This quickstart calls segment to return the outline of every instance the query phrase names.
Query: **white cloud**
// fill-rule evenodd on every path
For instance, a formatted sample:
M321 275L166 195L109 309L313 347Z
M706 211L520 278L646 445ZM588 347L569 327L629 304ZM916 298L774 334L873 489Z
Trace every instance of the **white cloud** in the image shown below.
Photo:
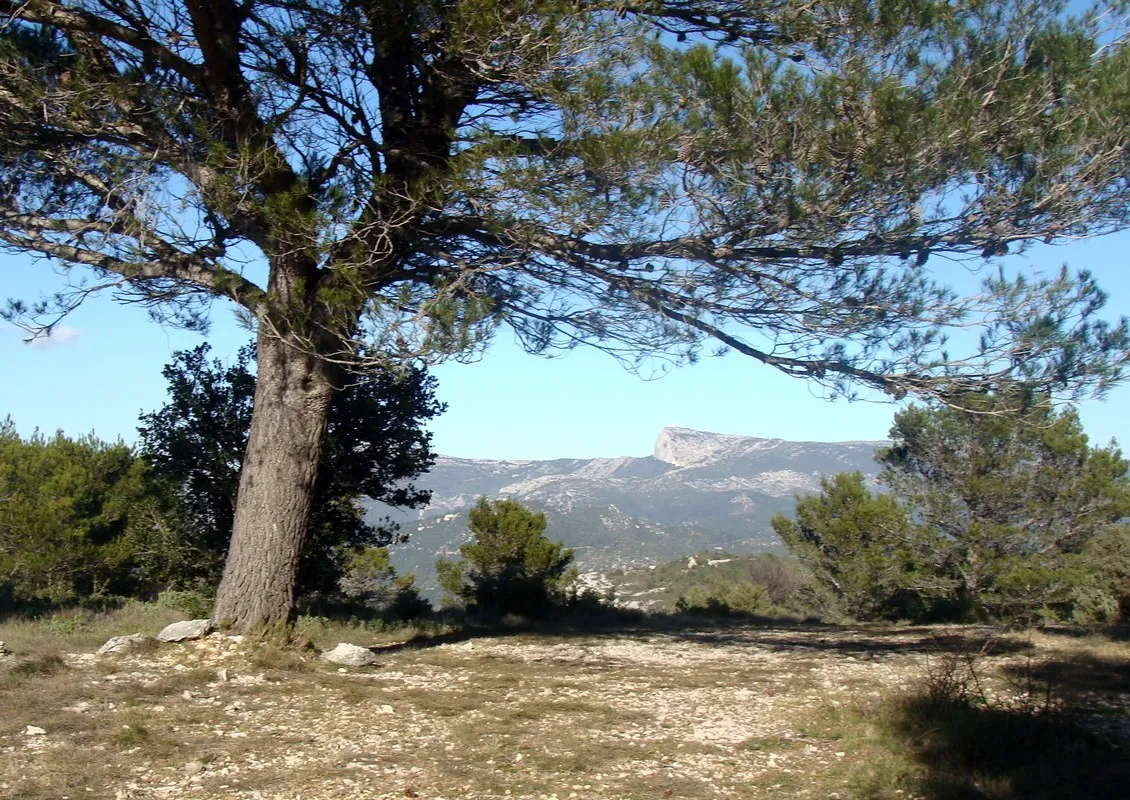
M48 349L65 345L77 339L80 334L78 330L70 326L64 325L58 325L52 331L50 335L35 338L28 342L28 346L34 349Z

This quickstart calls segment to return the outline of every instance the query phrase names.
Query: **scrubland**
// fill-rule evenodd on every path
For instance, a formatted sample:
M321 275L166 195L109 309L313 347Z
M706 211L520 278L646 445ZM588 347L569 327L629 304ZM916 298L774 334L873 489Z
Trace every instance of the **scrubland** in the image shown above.
M123 656L93 652L109 634L156 631L176 613L136 606L108 615L0 623L0 637L11 652L0 667L0 796L31 800L71 798L305 798L717 798L724 797L955 798L1126 797L1130 784L1126 747L1130 739L1130 645L1115 631L1050 630L1020 633L976 626L814 626L731 620L722 623L677 616L603 619L569 626L383 632L310 619L297 627L297 641L216 634L192 643L150 645ZM373 668L344 668L319 660L317 651L341 640L372 647L380 658Z

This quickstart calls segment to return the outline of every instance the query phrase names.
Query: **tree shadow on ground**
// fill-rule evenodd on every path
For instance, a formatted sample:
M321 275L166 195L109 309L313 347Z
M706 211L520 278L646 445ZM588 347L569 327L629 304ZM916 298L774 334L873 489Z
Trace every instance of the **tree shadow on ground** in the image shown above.
M1068 655L1043 659L1033 664L1012 664L1004 666L1003 672L1015 682L1032 682L1049 687L1053 693L1068 698L1072 705L1086 703L1087 699L1105 696L1130 695L1130 659L1086 653L1075 653Z
M923 696L902 701L890 722L896 734L906 741L911 757L925 768L919 786L921 795L932 800L1049 800L1054 799L1122 800L1130 795L1130 762L1115 739L1091 729L1082 717L1066 713L1044 715L1004 708L946 701Z
M531 634L563 639L670 639L714 647L768 650L778 652L825 652L865 659L908 653L938 654L984 650L986 641L992 641L991 654L1002 655L1030 650L1034 645L1021 639L1001 638L1006 629L992 626L956 626L946 629L920 626L878 627L863 625L833 625L739 614L712 617L690 614L627 614L614 611L597 615L564 615L553 619L502 624L467 624L453 632L432 635L421 634L408 641L374 648L375 652L390 652L459 643L479 638L508 637Z

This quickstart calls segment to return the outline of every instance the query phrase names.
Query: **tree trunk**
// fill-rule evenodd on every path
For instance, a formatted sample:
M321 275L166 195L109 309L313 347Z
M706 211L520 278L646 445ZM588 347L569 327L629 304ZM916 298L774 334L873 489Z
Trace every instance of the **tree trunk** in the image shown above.
M261 325L258 336L258 373L251 426L241 474L231 542L213 613L215 623L244 631L260 626L289 622L293 613L296 578L307 535L315 481L323 447L328 410L334 390L327 376L325 363L264 332Z

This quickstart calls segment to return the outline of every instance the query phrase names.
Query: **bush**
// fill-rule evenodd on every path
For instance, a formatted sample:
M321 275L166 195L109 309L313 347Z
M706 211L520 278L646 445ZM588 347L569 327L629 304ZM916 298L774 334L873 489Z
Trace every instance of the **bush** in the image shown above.
M1087 584L1077 587L1073 599L1074 621L1088 623L1106 623L1130 621L1130 525L1121 524L1110 526L1088 542L1081 557L1088 578Z
M166 590L158 594L155 604L159 607L180 611L184 613L189 617L195 619L206 618L210 615L213 604L213 598L208 594L202 592L179 590Z
M912 527L907 509L891 496L882 494L874 495L866 488L862 473L839 473L830 479L821 478L821 495L799 498L796 505L795 521L779 514L772 519L772 526L795 557L809 569L815 580L829 597L834 598L839 612L851 618L860 620L904 616L908 598L907 586L914 572L914 563L906 545L911 536Z
M432 610L430 602L421 596L413 575L399 576L391 563L387 548L355 548L345 560L345 572L339 584L341 595L348 601L395 620L412 620L429 614Z
M37 432L25 440L18 435L10 418L0 424L0 571L5 585L0 594L16 607L44 607L73 604L85 599L134 594L145 591L136 570L137 540L145 536L139 529L148 523L154 500L147 492L145 481L147 467L124 443L108 444L90 436L72 440L59 433L48 439Z
M713 582L704 587L696 586L676 601L675 609L680 612L718 614L744 614L760 616L773 616L781 611L773 603L769 590L764 586L750 582L731 583Z
M440 584L452 598L463 602L469 610L496 618L510 613L531 617L544 616L564 603L570 586L575 579L575 572L569 569L573 559L573 550L564 549L561 542L554 543L544 536L546 521L544 514L532 512L513 500L487 501L484 496L469 513L469 527L475 539L459 548L463 560L456 562L440 559L436 564Z

